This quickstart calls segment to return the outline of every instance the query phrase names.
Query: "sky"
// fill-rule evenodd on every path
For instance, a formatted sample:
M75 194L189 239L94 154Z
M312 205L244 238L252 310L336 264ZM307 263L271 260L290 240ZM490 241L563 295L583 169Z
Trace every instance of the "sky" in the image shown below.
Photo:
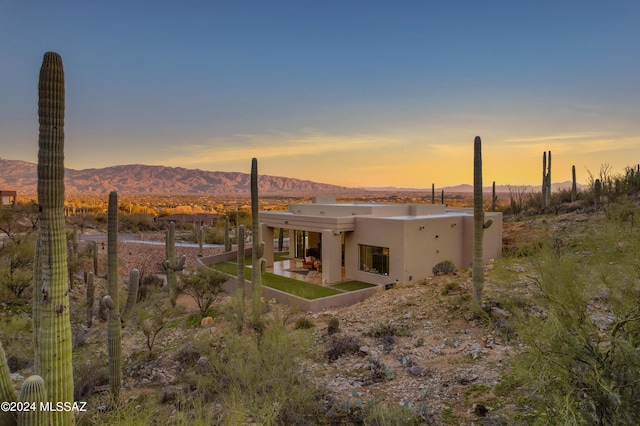
M250 172L251 157L258 158L259 173L353 187L440 187L473 182L473 137L482 137L483 179L486 185L540 185L542 178L542 152L552 150L552 181L571 180L571 165L575 165L579 183L607 163L615 173L640 162L640 4L637 0L497 1L256 0L110 1L70 1L0 0L0 157L37 163L37 82L43 53L57 51L63 58L66 82L65 167L83 169L126 164L162 165L216 171Z

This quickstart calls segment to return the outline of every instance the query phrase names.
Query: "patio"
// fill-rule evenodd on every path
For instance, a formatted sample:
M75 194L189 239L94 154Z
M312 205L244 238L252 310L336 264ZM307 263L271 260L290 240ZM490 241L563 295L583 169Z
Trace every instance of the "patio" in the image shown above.
M323 285L321 273L314 269L305 269L303 266L303 261L300 259L286 259L284 260L274 261L273 266L269 266L266 268L266 272L270 272L280 276L307 282L308 283L318 285ZM348 281L345 277L345 269L343 266L342 271L341 283ZM338 283L332 283L333 286Z

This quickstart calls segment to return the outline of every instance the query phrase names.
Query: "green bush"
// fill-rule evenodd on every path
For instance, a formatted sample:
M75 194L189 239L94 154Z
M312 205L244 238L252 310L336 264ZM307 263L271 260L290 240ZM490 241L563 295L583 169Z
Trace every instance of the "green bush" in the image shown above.
M601 239L598 254L587 259L566 254L560 257L551 250L545 251L538 262L535 279L538 290L538 304L529 316L524 316L516 330L526 344L526 350L514 361L513 375L507 379L511 389L520 389L519 404L534 408L532 417L557 424L640 424L640 412L636 408L640 397L640 290L631 273L637 269L638 244L627 246L625 254L619 254L616 264L610 261L612 254L616 250ZM624 256L633 263L627 268Z
M309 329L315 327L314 323L307 318L305 317L301 317L296 321L294 325L294 329L298 330L303 329Z

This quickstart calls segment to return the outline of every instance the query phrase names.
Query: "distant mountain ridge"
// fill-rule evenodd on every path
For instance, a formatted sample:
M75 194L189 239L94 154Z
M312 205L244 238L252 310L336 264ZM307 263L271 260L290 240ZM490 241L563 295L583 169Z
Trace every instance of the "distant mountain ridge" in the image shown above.
M430 192L432 188L410 188L388 187L361 187L361 189L368 191L405 192ZM511 188L512 190L519 189L523 189L527 192L541 192L541 185L536 186L530 185L496 185L496 193L509 193ZM443 190L447 193L473 193L473 185L467 184L460 184L460 185L437 188L434 189L438 194ZM566 182L552 183L551 188L553 192L566 189L571 189L572 183L571 181L564 181ZM483 192L488 192L492 191L492 186L483 186ZM584 189L588 187L585 185L577 184L578 189Z
M250 173L207 171L174 167L132 164L80 170L65 169L65 193L70 194L103 194L113 191L130 195L197 195L202 194L219 195L250 194ZM264 175L259 175L259 190L262 195L293 194L333 194L362 193L361 189L351 188L314 182L307 180ZM0 189L17 191L22 194L33 195L37 193L37 164L17 160L9 160L0 158Z

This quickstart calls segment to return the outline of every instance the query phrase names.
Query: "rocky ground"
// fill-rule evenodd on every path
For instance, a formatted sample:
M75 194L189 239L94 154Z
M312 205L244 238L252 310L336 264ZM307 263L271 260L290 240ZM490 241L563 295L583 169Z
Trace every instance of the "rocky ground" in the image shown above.
M422 282L381 291L361 303L322 312L294 312L289 323L303 317L315 324L309 331L314 341L313 356L303 366L304 374L329 391L335 399L352 405L373 400L412 407L432 424L504 424L504 413L514 409L494 392L510 360L522 347L510 338L509 313L502 303L506 298L528 298L533 292L528 267L511 258L487 264L484 294L485 310L491 314L482 318L472 312L472 278L468 270L431 278ZM203 335L220 332L223 319L217 318L207 325L188 328L176 327L163 331L154 347L154 358L147 360L145 336L134 326L123 327L124 360L123 399L135 398L145 394L158 394L179 385L184 375L183 357ZM549 237L554 230L578 226L585 219L576 213L555 221L551 226L545 221L505 224L504 232L505 250L509 251L522 246L522 241L538 241ZM132 268L139 268L146 274L163 274L160 262L164 255L164 246L129 243L119 245L121 276L126 277ZM91 358L106 359L105 325L99 323L84 333L83 338L92 352ZM198 309L189 296L181 296L178 301L187 316ZM198 248L177 247L177 255L187 254L187 264L195 264ZM74 367L85 380L92 374L91 365L74 362ZM327 325L332 316L339 320L339 331L329 336ZM71 291L77 303L84 297L83 284ZM107 388L103 385L93 388L92 393L106 392ZM220 249L206 249L205 255L216 253ZM333 349L339 356L329 359Z
M294 318L307 317L315 326L309 332L313 334L321 358L305 366L305 372L321 386L326 387L336 399L356 404L373 399L389 403L409 406L421 411L435 424L468 424L479 419L485 424L501 424L500 412L507 408L493 392L510 358L519 352L519 344L509 341L509 332L498 325L502 322L507 322L510 314L497 302L506 291L503 284L495 284L492 280L493 263L486 266L487 276L485 291L486 309L491 311L492 321L478 319L471 309L472 280L469 270L431 278L419 283L379 292L364 302L323 312L297 312ZM131 374L125 375L125 388L134 393L146 388L151 392L155 388L172 386L180 381L182 367L173 354L185 349L185 342L198 338L198 333L216 333L216 321L211 325L195 330L173 329L161 338L156 350L160 355L151 363L129 358ZM160 261L164 256L164 247L130 243L120 244L121 270L124 276L133 266L150 273L161 273ZM123 335L131 349L123 353L145 352L144 337L132 327L126 327ZM517 224L505 226L505 240L507 244L517 235L521 238L527 233L540 233L538 229ZM524 268L520 268L510 293L527 295L529 291ZM332 361L324 354L333 347L347 344L352 349ZM197 248L177 248L178 255L187 254L187 264L195 264ZM330 337L327 332L328 320L335 316L339 321L339 331ZM188 312L196 309L194 301L183 295L178 301ZM209 248L209 255L220 250Z

